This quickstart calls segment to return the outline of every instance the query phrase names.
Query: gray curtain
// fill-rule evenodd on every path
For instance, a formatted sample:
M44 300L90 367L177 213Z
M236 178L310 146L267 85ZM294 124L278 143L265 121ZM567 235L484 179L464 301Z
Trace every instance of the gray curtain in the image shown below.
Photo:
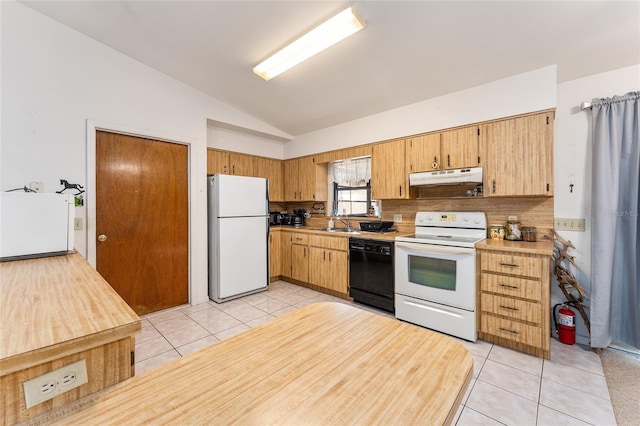
M639 128L640 108L639 104L640 92L631 92L623 96L592 100L592 226L591 261L591 347L604 348L613 342L640 348L640 251L638 203L640 196L640 141Z

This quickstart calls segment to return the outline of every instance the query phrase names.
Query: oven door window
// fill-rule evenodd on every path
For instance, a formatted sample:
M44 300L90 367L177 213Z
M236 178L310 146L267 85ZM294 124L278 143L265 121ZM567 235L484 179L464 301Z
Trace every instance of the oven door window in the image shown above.
M408 255L409 281L415 284L438 289L456 291L456 261L452 260L433 258L420 256Z

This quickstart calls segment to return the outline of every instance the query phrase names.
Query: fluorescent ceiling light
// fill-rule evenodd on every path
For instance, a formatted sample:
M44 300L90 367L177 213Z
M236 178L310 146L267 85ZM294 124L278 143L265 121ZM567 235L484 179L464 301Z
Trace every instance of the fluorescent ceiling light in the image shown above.
M364 28L365 24L355 14L351 6L337 15L322 24L279 51L252 69L255 73L267 81L316 54L355 33Z

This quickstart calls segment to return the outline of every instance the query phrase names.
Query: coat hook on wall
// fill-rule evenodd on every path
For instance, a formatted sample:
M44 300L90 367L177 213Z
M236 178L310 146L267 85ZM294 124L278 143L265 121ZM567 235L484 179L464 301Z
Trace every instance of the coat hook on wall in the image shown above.
M574 185L573 180L573 174L571 174L569 175L570 181L569 187L570 189L570 193L573 193L573 189Z

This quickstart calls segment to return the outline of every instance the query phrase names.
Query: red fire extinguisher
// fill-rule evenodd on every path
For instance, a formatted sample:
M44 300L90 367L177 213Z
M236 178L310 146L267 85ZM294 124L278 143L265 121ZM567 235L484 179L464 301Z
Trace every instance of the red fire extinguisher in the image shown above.
M558 304L554 306L554 321L560 342L570 345L575 344L576 335L575 314L566 304ZM561 306L558 312L557 310L557 306Z

